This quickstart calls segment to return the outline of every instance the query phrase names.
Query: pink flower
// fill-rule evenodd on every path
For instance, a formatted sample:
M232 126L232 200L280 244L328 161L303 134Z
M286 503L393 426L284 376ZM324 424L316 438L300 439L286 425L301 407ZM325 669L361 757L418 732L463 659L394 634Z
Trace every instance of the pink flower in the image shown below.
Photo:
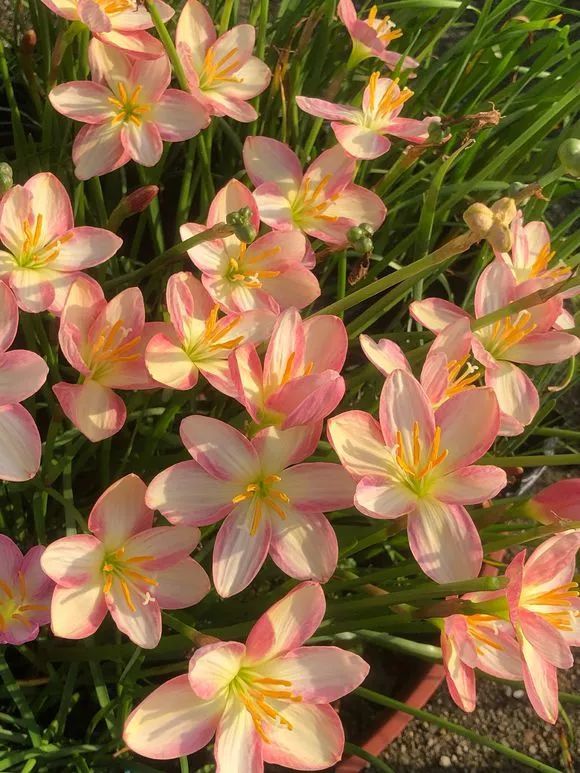
M496 252L496 257L505 262L512 272L515 280L515 292L517 297L522 297L540 288L549 287L571 275L571 269L563 262L552 263L555 253L551 248L549 232L542 221L533 221L524 225L522 212L518 211L516 218L511 223L512 246L511 253ZM553 325L556 329L574 328L574 319L570 313L563 309ZM559 298L569 297L565 292ZM579 292L575 288L570 294Z
M273 229L285 232L299 230L330 245L343 246L347 243L347 230L364 222L369 223L375 232L385 220L386 209L379 197L371 191L353 183L356 161L339 146L324 151L303 173L298 157L286 144L270 138L249 136L245 142L243 152L245 167L252 183L257 187L254 193L262 221Z
M494 615L476 613L472 615L455 614L447 617L442 620L441 645L448 689L454 702L465 712L472 712L476 705L476 687L475 668L497 678L520 681L522 677L521 657L514 630L510 622ZM461 599L476 602L482 602L501 596L503 591L465 594Z
M506 317L470 333L470 315L455 304L436 298L430 298L410 304L410 313L416 320L435 333L440 333L454 322L456 327L447 331L446 340L453 341L458 337L470 336L473 355L485 369L485 384L495 390L501 412L500 435L518 435L533 419L539 408L539 395L530 378L519 368L517 364L542 365L561 362L580 352L580 339L576 336L551 329L562 308L562 300L555 298L545 303ZM475 297L475 318L480 318L505 306L516 299L515 280L509 267L502 260L494 260L482 273L477 283Z
M398 79L380 78L380 73L374 71L363 94L362 109L298 95L296 101L299 107L307 113L331 121L331 126L337 140L347 153L356 158L363 159L375 159L387 152L391 146L391 142L385 135L390 134L411 143L421 144L427 141L429 137L428 129L431 123L441 121L436 117L431 117L421 120L401 118L399 116L404 104L414 93L407 88L399 89Z
M560 480L548 486L532 497L525 507L528 513L537 520L545 524L556 523L569 520L574 521L580 520L580 477Z
M82 375L78 384L60 382L52 388L66 416L91 442L97 442L113 435L120 430L126 420L126 407L112 389L138 390L158 386L150 377L145 366L144 354L148 339L159 330L159 323L145 323L145 312L142 294L138 288L129 288L107 303L101 287L87 277L78 279L72 286L62 312L59 333L60 346L66 359Z
M284 766L294 770L320 770L333 766L341 757L344 746L344 732L339 718L330 704L359 686L368 674L369 665L357 655L332 646L302 646L315 632L325 613L324 595L319 585L304 582L271 607L252 628L245 645L237 642L220 642L200 648L190 661L189 674L177 677L160 686L134 710L125 723L123 740L136 753L155 759L170 759L190 754L204 747L216 735L214 751L218 773L262 773L265 763Z
M180 272L169 278L166 291L167 303L172 326L167 333L159 333L149 340L145 354L145 362L151 377L160 383L176 389L187 390L196 386L200 371L216 389L230 396L235 396L236 391L230 374L229 357L237 347L246 343L258 344L268 338L276 317L269 311L250 311L242 313L231 313L218 319L219 306L213 304L212 299L199 281L190 273Z
M0 534L0 644L20 645L35 639L39 636L39 627L50 622L50 600L54 584L41 569L40 560L45 548L37 546L30 549L25 556L10 538Z
M279 316L270 339L263 366L255 347L249 344L237 348L230 358L231 373L237 392L236 398L243 404L255 422L260 425L271 424L286 428L320 422L334 410L344 395L345 385L340 373L345 360L348 344L346 329L338 317L327 315L312 317L303 321L295 309L288 309Z
M8 251L0 251L0 278L9 284L21 309L30 312L49 310L54 313L60 313L70 285L85 269L101 264L113 256L122 245L122 240L114 234L104 229L85 226L74 227L73 213L69 197L64 187L55 176L49 173L40 173L32 177L22 186L14 186L5 194L0 204L0 239Z
M427 355L421 372L420 383L435 409L439 407L449 398L465 390L476 388L475 383L480 377L480 372L478 367L469 362L471 336L468 328L459 330L457 325L451 325L439 334L431 346ZM380 339L377 343L367 335L360 335L361 348L372 364L387 378L395 369L403 370L412 375L411 367L401 348L395 343L387 339Z
M287 233L268 233L247 246L233 235L203 243L190 249L188 253L192 261L202 272L202 282L213 299L226 311L235 312L259 309L266 309L276 313L291 306L302 308L309 304L320 295L320 288L316 278L309 269L306 238L298 231ZM251 225L257 231L259 227L259 214L254 198L246 186L236 180L231 180L215 197L210 208L206 226L190 223L182 225L180 231L182 239L187 239L225 220L227 215L245 207L252 211Z
M188 556L198 543L200 535L199 529L187 527L153 527L153 514L144 503L146 485L135 475L131 474L117 481L102 494L90 513L88 526L92 534L79 534L59 539L48 546L41 560L42 568L57 584L52 598L51 619L53 634L64 638L80 639L90 636L99 628L108 610L118 628L138 646L149 649L156 647L161 637L161 609L182 609L198 603L210 590L209 579L200 565Z
M63 115L86 124L76 136L73 146L73 159L77 178L83 180L110 172L124 165L131 159L145 166L154 166L161 158L164 141L175 142L190 139L209 124L209 115L190 93L168 88L171 80L171 68L167 56L163 55L152 61L131 59L118 50L92 40L89 53L93 81L74 81L56 86L48 96L54 108Z
M421 569L438 583L454 582L476 577L481 567L482 553L480 537L464 505L480 503L498 494L506 484L506 473L497 467L474 464L489 448L495 439L499 425L499 410L493 390L484 388L463 391L450 398L436 412L420 384L407 371L395 370L385 382L380 399L380 423L363 411L350 411L329 419L327 427L329 439L342 463L357 481L354 503L358 510L372 518L393 519L406 514L410 548Z
M339 465L323 463L296 464L309 456L315 448L320 435L320 424L283 430L271 427L258 433L252 441L224 422L206 416L190 416L182 421L180 431L182 441L194 460L178 463L159 474L149 486L146 500L149 507L159 510L172 524L207 525L226 518L216 538L213 557L213 579L217 592L225 598L237 594L251 583L269 554L280 569L291 577L326 582L335 570L338 554L336 537L323 512L352 507L354 488L351 478Z
M516 555L505 572L509 582L506 590L511 620L516 632L522 654L524 684L533 707L540 717L553 724L557 721L558 713L558 695L557 668L567 669L574 666L570 646L580 646L580 602L574 577L577 551L580 547L580 533L568 532L552 537L535 549L526 563L526 549Z
M164 54L164 48L160 41L145 31L154 26L152 19L144 3L139 0L41 0L49 9L58 15L71 21L82 21L97 39L121 50L136 59L156 59ZM154 0L155 5L163 21L167 21L174 15L174 10L162 0Z
M338 16L345 26L352 40L353 47L349 62L352 68L368 57L376 57L380 59L391 69L395 69L402 60L404 69L412 69L418 67L419 63L412 58L387 50L391 41L400 38L403 34L391 20L389 16L382 18L377 18L378 9L376 5L372 6L366 20L358 20L356 9L352 0L340 0L338 7Z
M33 352L22 350L7 351L14 340L18 326L18 308L13 294L4 282L0 282L0 480L13 481L25 481L34 477L39 469L41 456L41 439L36 425L31 415L20 403L37 392L46 381L48 369L43 359Z
M252 55L255 42L255 28L248 24L237 25L218 38L211 18L204 6L197 0L188 0L180 16L176 33L176 46L185 70L191 92L211 115L228 116L240 122L251 122L258 117L256 110L246 102L261 93L267 88L271 78L270 70L264 62Z

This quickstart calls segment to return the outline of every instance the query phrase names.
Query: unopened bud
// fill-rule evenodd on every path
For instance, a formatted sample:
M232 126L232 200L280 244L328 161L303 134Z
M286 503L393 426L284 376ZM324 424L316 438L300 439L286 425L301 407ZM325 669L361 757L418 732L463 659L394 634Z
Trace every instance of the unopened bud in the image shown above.
M558 156L561 163L567 173L575 177L580 177L580 139L574 138L570 138L561 143L558 149Z
M0 196L7 192L13 185L13 172L11 167L8 163L2 162L0 165Z
M545 488L528 501L524 507L524 511L527 516L544 524L557 523L564 521L580 521L580 478L574 478L561 480Z
M253 213L250 207L245 206L238 210L227 214L226 219L226 224L232 228L235 236L242 242L247 244L253 242L257 236L257 232L252 222Z
M372 253L374 248L372 237L374 233L374 231L371 225L363 222L360 225L352 227L347 231L347 238L350 244L356 252L365 255Z
M111 214L106 228L116 233L124 221L124 220L133 215L143 212L158 195L159 189L157 185L149 185L138 188L122 198Z
M504 197L493 204L491 208L481 203L475 203L466 210L463 216L464 220L474 235L479 239L486 239L492 248L499 252L506 252L510 250L512 245L512 238L510 226L517 213L517 208L514 200L508 197Z
M37 37L36 33L34 29L28 29L23 33L20 44L20 51L24 56L30 55L34 52L37 42Z

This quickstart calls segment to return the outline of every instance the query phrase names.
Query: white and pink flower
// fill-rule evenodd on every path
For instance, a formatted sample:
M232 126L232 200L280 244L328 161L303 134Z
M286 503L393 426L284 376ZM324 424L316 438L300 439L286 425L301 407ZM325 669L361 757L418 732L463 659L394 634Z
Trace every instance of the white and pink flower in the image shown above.
M103 263L113 256L122 245L122 239L105 229L86 226L75 227L70 199L64 187L56 177L48 172L32 176L23 186L13 186L2 198L0 205L0 238L7 251L0 251L0 278L9 284L21 309L32 313L48 310L56 314L60 313L70 285L84 270Z
M359 686L368 675L369 665L356 654L331 646L302 646L315 632L325 613L324 595L319 585L304 582L271 607L254 625L245 644L237 642L220 642L200 648L190 661L189 674L177 677L160 686L140 704L127 719L123 736L125 742L134 752L153 759L171 759L188 755L204 747L215 736L214 751L218 773L262 773L265 763L284 766L294 770L320 770L333 766L340 760L344 747L344 733L339 717L330 704Z
M182 421L180 431L182 440L193 459L173 466L158 475L149 486L146 501L151 508L158 509L171 523L201 526L225 520L216 538L213 557L213 578L216 589L221 596L228 597L240 592L253 580L269 554L280 569L291 577L326 582L334 571L339 556L335 533L323 513L352 506L354 490L352 479L339 465L323 463L300 463L313 452L320 436L320 424L283 430L271 427L258 433L251 441L231 426L210 417L190 416Z
M153 527L153 513L145 504L146 485L135 475L128 475L110 486L101 496L91 511L88 524L91 534L79 534L61 538L48 546L41 559L43 571L56 583L51 605L51 624L54 635L70 639L81 639L94 634L109 611L118 628L138 646L151 649L159 643L162 628L161 609L182 609L198 603L210 590L209 579L202 567L189 555L199 542L199 529L185 526Z

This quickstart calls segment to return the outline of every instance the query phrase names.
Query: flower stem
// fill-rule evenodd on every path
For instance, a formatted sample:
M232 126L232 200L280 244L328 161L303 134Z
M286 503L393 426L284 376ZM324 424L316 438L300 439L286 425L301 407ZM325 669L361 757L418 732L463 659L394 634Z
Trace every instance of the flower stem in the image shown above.
M508 746L476 733L463 726L421 709L416 709L392 698L361 687L354 691L357 695L376 704L398 711L404 712L423 721L426 721L464 737L475 743L492 749L507 757L531 768L546 773L558 773L558 770L524 754L515 750Z
M0 676L5 688L26 724L31 743L35 747L41 746L41 732L27 699L24 694L14 676L2 652L0 652Z
M409 639L399 637L386 633L382 633L366 630L362 630L357 632L358 637L381 648L414 656L433 662L441 662L442 658L441 648L433 645L414 641Z
M176 77L180 86L184 91L189 92L189 88L186 75L180 59L170 35L165 25L153 0L146 0L148 10L154 23L155 27L172 65Z
M491 464L503 468L524 467L555 466L576 465L580 464L580 453L574 454L536 455L527 455L507 457L496 457L489 454L482 458L481 462L485 464Z

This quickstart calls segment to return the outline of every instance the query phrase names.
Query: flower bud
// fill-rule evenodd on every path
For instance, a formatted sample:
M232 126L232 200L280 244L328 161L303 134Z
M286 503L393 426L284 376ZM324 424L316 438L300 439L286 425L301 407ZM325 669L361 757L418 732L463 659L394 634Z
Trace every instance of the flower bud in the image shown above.
M2 162L0 165L0 196L7 192L13 185L13 172L11 167L8 163Z
M158 194L159 190L158 186L154 185L149 185L138 188L122 198L111 214L106 228L116 233L126 218L142 212L148 207Z
M363 222L357 226L351 227L347 232L347 238L350 244L356 252L367 255L373 252L374 247L372 237L374 233L372 226L370 224Z
M473 233L481 239L485 238L493 224L493 214L487 206L481 203L474 203L463 213L463 219Z
M561 143L558 149L558 156L561 163L567 173L575 177L580 177L580 139L574 138L570 138Z
M238 210L227 214L226 219L226 224L232 228L235 236L242 242L247 244L253 242L257 236L257 232L252 222L252 210L246 206Z
M510 250L512 245L512 238L510 225L517 213L517 209L514 199L509 197L504 197L493 204L491 208L481 203L475 203L466 210L463 216L464 220L474 235L479 239L486 239L490 245L495 251L506 252Z
M544 524L557 523L561 521L575 521L580 520L580 478L574 478L561 480L544 489L534 496L525 506L524 510L528 516Z

